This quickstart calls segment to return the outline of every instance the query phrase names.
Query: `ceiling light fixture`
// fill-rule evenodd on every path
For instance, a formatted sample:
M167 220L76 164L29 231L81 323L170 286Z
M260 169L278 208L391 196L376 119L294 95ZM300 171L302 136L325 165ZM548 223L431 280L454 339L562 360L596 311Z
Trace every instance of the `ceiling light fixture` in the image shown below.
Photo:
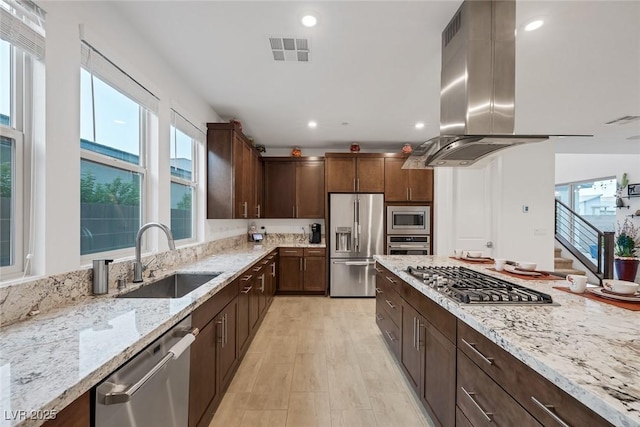
M423 122L419 122L415 124L415 128L418 129L423 129L425 125Z
M533 21L532 21L529 23L524 27L525 31L533 31L538 29L543 26L544 22L543 20L538 19Z
M308 127L312 128L316 128L317 126L317 122L313 121L309 121L308 123Z
M317 21L317 20L314 16L310 15L307 15L302 18L302 24L306 27L313 27L316 25Z

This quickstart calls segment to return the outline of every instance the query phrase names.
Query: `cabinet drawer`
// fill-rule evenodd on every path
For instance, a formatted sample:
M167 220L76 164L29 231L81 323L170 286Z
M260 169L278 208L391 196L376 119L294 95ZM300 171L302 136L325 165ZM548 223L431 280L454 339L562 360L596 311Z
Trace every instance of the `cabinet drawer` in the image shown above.
M491 425L502 426L537 427L542 425L532 416L476 365L462 352L458 349L457 366L457 394L456 403L473 426L487 426Z
M397 326L401 325L401 321L402 315L401 311L403 302L399 294L398 294L388 285L383 282L377 288L379 291L376 296L378 306L388 314L388 316Z
M242 279L237 279L225 286L225 287L196 309L192 314L192 326L201 329L210 321L231 301L238 295L239 281ZM245 272L239 277L243 277L249 273Z
M304 248L304 256L325 256L326 254L326 249L324 248Z
M562 426L556 417L570 425L611 426L608 422L533 370L462 321L458 321L458 347L485 372L508 392L537 419L546 426Z
M399 360L400 356L400 330L396 324L389 318L387 313L383 310L379 311L377 309L376 316L376 321L382 333L382 335L386 343L387 343L397 359Z
M304 248L279 248L279 253L281 257L303 257L304 255Z

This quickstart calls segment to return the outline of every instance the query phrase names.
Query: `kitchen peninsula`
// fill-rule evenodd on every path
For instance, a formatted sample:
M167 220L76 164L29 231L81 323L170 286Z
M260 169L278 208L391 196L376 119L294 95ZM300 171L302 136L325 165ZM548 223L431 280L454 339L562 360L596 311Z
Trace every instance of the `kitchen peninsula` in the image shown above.
M442 256L375 256L379 269L389 273L390 282L396 282L394 286L402 285L416 291L447 312L457 324L458 365L457 404L461 402L460 361L469 359L460 351L464 348L474 357L479 355L481 341L490 342L505 352L582 404L611 424L618 426L640 426L640 371L639 344L640 318L637 313L553 289L552 286L563 286L565 281L520 280L489 270L487 266L465 263ZM556 304L551 306L485 305L460 304L443 295L406 272L407 266L461 266L512 282L551 295ZM525 378L515 378L513 381L522 382L528 393L532 393L533 385ZM493 365L500 369L498 355L495 363L491 360L480 361L483 367ZM467 338L470 345L464 343L462 334L470 331L474 336L474 342ZM535 398L527 396L528 402L518 402L526 408ZM456 337L454 328L452 346L455 353ZM570 425L576 425L576 420L564 419ZM460 414L456 413L456 425L460 424ZM478 403L471 396L469 402ZM402 332L402 338L407 337L407 332Z

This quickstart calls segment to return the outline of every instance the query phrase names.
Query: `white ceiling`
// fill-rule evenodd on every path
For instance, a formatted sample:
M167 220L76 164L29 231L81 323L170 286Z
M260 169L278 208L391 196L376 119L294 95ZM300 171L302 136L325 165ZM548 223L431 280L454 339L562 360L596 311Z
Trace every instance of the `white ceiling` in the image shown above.
M283 2L261 1L114 1L115 6L178 72L224 119L234 117L242 122L244 132L268 147L307 147L343 149L356 140L364 150L398 150L404 142L418 143L439 134L440 34L462 1L445 1L355 1ZM640 121L622 126L606 126L602 123L627 115L640 115L640 1L519 1L517 5L516 126L517 133L593 134L597 137L557 140L557 151L640 153L640 140L625 139L640 134ZM311 57L310 63L274 62L269 45L268 36L308 37ZM544 16L545 25L535 32L524 32L520 28L533 17ZM304 28L299 19L309 12L319 18L316 28ZM306 126L309 120L316 120L319 126L313 130ZM427 123L423 130L413 128L418 120Z

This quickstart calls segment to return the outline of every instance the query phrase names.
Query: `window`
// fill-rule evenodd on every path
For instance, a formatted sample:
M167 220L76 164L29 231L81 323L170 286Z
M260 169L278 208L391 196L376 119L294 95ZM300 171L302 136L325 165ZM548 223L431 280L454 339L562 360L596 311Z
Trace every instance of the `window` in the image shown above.
M135 235L141 226L145 205L145 183L147 172L145 157L151 114L157 111L157 99L120 69L84 42L81 47L82 53L81 86L81 175L80 179L81 199L81 255L118 250L135 246Z
M175 239L195 239L196 209L196 202L197 174L193 166L197 164L197 145L203 141L204 134L196 127L179 114L172 110L172 120L170 140L171 197L171 228Z
M44 57L45 41L43 24L45 12L36 5L29 2L19 4L11 0L0 0L0 19L3 23L0 27L0 277L9 277L27 270L25 262L30 246L31 230L24 226L30 223L31 216L29 199L31 195L25 188L31 172L30 162L31 138L33 122L33 98L32 94L33 70L39 60Z

